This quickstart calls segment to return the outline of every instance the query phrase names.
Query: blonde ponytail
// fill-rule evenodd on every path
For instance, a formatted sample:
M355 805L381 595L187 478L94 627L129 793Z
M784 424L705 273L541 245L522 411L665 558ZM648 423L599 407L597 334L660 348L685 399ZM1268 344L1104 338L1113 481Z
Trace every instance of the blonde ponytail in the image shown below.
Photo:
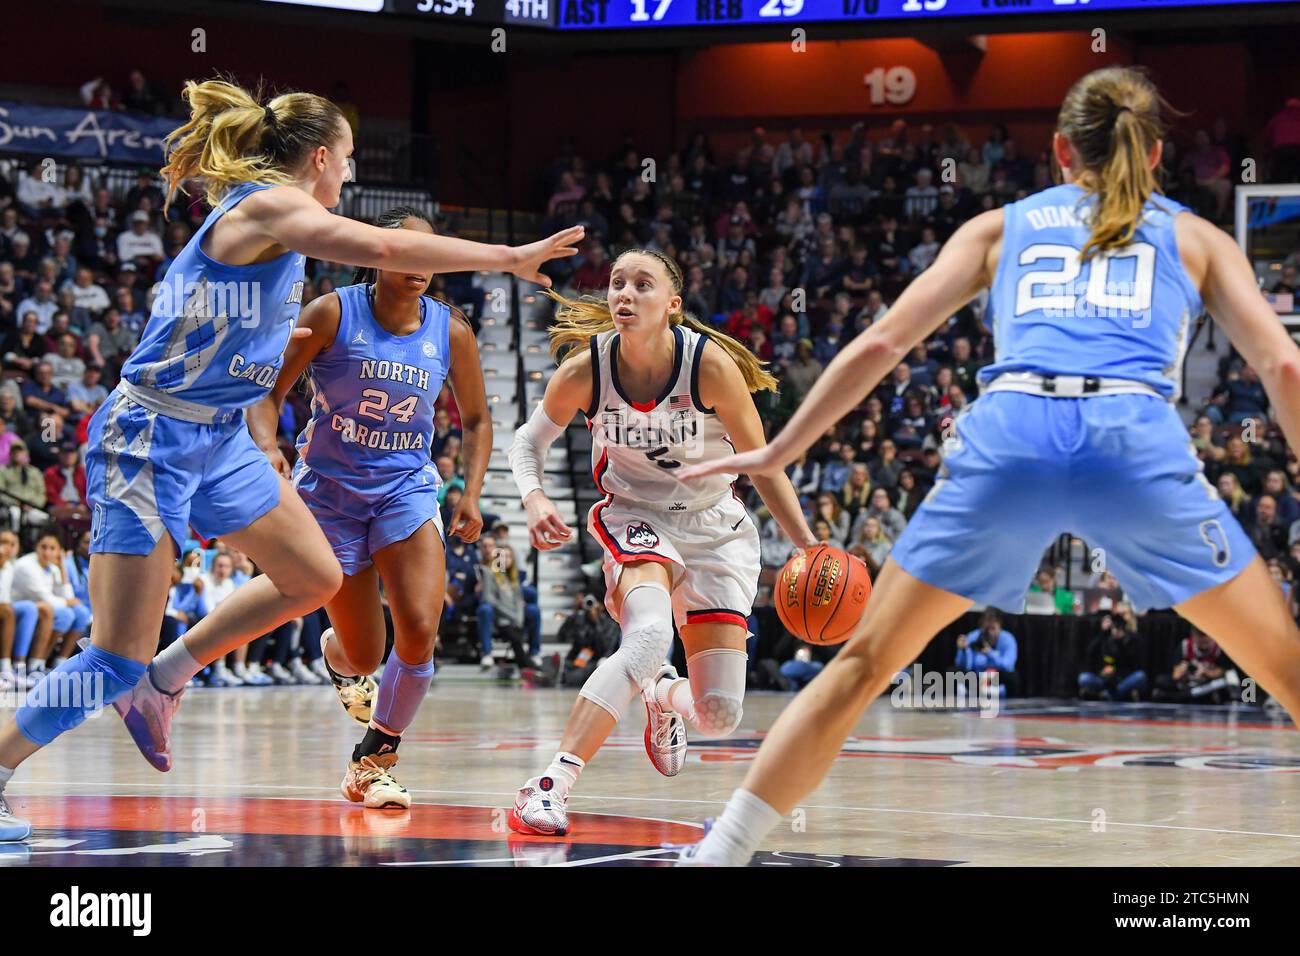
M543 292L558 304L555 320L549 330L551 354L561 363L585 354L589 347L591 337L614 328L612 313L605 298L587 294L572 300L548 289ZM669 325L682 325L710 339L727 353L740 370L750 393L765 390L777 391L779 383L766 367L767 363L759 359L745 346L733 338L701 322L682 309L669 315ZM676 291L680 293L682 286L681 271L670 258L654 250L628 249L617 258L632 254L642 254L657 259L664 267Z
M187 81L181 94L191 109L189 121L165 137L169 160L161 171L168 184L167 206L182 183L191 177L202 179L208 203L215 206L230 188L244 183L257 182L284 185L294 182L293 169L311 149L335 143L343 117L337 106L325 98L308 93L288 93L275 97L265 107L258 102L262 97L222 78L199 82Z
M1091 234L1081 253L1083 260L1127 245L1133 239L1149 196L1160 191L1155 171L1148 166L1148 158L1165 133L1162 112L1174 112L1141 68L1113 67L1093 71L1077 81L1065 97L1058 119L1057 131L1070 142L1084 167L1076 183L1096 198L1089 221Z

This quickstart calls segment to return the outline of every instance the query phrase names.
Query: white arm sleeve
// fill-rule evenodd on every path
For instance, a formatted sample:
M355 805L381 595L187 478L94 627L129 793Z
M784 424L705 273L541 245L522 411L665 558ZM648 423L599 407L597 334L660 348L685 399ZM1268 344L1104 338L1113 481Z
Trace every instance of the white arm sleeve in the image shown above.
M555 424L545 412L543 405L539 404L530 419L517 429L507 456L522 500L532 492L542 487L543 464L548 450L555 440L565 432L564 426Z

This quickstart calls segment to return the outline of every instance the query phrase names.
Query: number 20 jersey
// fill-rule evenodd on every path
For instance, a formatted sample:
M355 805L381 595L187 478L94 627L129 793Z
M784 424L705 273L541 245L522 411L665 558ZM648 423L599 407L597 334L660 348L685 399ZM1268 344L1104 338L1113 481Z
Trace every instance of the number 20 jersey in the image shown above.
M592 434L593 477L600 492L623 500L653 503L665 511L690 510L690 506L717 499L728 492L736 474L714 475L685 484L676 477L683 466L732 454L734 449L713 409L705 407L699 395L700 360L708 338L688 328L673 326L674 351L673 370L662 393L653 402L637 403L627 397L618 376L619 334L611 330L592 337L590 349L593 377L593 402L587 413Z
M1123 248L1082 261L1079 254L1090 234L1088 218L1096 201L1077 185L1070 184L1053 187L1004 207L1003 244L989 305L996 359L978 373L982 385L1006 371L1121 378L1146 383L1168 399L1176 398L1191 323L1202 311L1201 297L1183 268L1175 240L1174 221L1187 208L1160 195L1149 197L1133 240Z
M390 335L373 316L366 284L339 287L340 321L333 343L314 358L309 371L312 388L311 419L297 439L299 460L295 468L294 485L313 487L323 478L337 490L362 500L379 501L402 485L405 478L424 468L437 481L437 473L430 463L430 445L435 404L449 369L449 306L428 296L421 297L422 326L406 336Z

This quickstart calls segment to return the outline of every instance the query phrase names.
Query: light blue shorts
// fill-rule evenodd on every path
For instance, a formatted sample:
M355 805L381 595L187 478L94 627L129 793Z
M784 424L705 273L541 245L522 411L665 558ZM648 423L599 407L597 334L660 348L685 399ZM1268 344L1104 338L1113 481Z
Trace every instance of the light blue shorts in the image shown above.
M303 466L300 459L294 470L294 485L326 536L345 574L351 576L371 567L373 554L387 546L409 538L427 522L434 521L440 537L444 536L438 498L440 482L432 465L414 471L380 497L372 498L346 487Z
M1014 392L993 392L972 403L956 420L955 446L946 455L935 485L897 542L890 555L906 572L929 584L1003 610L1019 611L1044 551L1063 532L1083 538L1095 560L1114 575L1137 610L1170 607L1235 577L1256 554L1253 545L1205 477L1175 407L1154 396L1126 394L1083 398L1054 398Z
M241 413L211 426L165 416L128 399L117 389L93 415L88 431L87 472L87 498L92 507L91 553L150 554L165 530L181 549L192 525L201 537L210 539L244 529L280 503L280 480L273 467L253 442Z

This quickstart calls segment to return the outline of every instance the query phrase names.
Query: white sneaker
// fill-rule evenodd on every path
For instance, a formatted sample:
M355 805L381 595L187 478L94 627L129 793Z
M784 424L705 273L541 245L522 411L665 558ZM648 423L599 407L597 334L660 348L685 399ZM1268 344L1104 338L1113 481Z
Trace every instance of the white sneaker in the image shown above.
M309 667L310 672L320 679L316 683L325 684L332 683L328 670L323 659L319 658L313 661Z
M324 682L318 675L304 664L301 658L295 658L290 666L289 671L296 683L304 685L319 685Z
M274 683L273 679L265 673L259 665L251 664L247 665L246 672L243 678L245 684L253 686L267 686Z
M269 675L275 684L280 685L292 685L298 682L294 676L282 665L277 662L273 662L269 669Z
M678 680L677 671L670 665L664 664L654 681L647 684L642 693L647 712L647 724L644 736L645 749L655 769L665 776L676 776L683 766L687 749L687 739L684 721L680 715L661 706L656 698L656 688L661 680Z
M2 793L0 793L0 843L17 842L24 840L31 835L32 827L29 821L14 816Z
M154 679L154 669L151 663L145 674L130 692L117 698L112 705L122 717L130 735L145 759L157 770L165 773L171 769L172 761L170 753L170 725L178 709L184 689L173 694L165 693L158 688Z
M552 778L543 776L531 779L518 791L515 804L508 818L509 829L519 833L549 836L562 836L567 834L569 826L565 799L559 797L553 793L554 782Z
M487 654L482 657L480 661L480 667L483 672L489 670L495 665L495 660L493 654Z
M359 762L349 762L348 771L340 786L341 793L352 802L363 802L367 809L409 809L411 805L410 793L397 782L391 771L398 759L396 752L363 757Z
M12 690L16 687L17 681L14 671L8 670L0 673L0 693L8 692Z

